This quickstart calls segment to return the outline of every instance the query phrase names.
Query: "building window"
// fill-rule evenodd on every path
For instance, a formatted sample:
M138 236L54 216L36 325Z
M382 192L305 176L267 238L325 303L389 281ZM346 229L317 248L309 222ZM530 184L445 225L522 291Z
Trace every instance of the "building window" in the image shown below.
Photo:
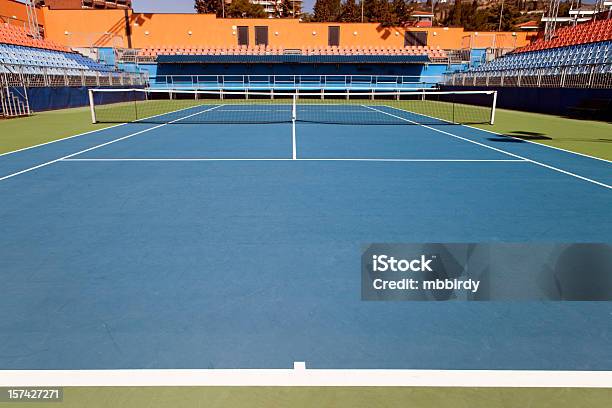
M238 41L238 45L242 45L247 46L249 45L249 39L248 26L239 26L237 27Z
M258 45L262 45L267 46L268 44L268 26L256 26L255 29L255 44Z
M405 31L404 46L427 46L427 39L428 31Z
M339 46L340 44L340 26L329 26L328 29L328 45L331 46Z

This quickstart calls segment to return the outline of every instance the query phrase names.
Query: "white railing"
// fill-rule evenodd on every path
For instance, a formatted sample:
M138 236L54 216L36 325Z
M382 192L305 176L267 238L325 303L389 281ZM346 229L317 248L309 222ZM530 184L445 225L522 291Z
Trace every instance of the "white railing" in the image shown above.
M27 87L57 87L64 86L68 87L101 86L147 86L147 78L146 74L140 73L116 72L102 72L84 69L36 67L22 65L0 64L0 82L3 86L16 87L24 86Z
M17 88L10 88L7 86L0 86L0 116L7 118L11 118L25 116L29 116L31 113L27 93L24 87L21 91Z
M375 75L167 75L149 77L149 81L152 87L164 87L176 89L194 89L207 88L222 89L226 87L262 88L272 88L295 87L295 88L332 86L336 87L370 89L391 87L396 88L409 89L436 88L444 79L443 75L421 76Z
M459 86L509 87L546 87L569 88L612 88L612 63L607 64L579 65L546 68L488 71L461 72L446 75L443 82L448 85Z

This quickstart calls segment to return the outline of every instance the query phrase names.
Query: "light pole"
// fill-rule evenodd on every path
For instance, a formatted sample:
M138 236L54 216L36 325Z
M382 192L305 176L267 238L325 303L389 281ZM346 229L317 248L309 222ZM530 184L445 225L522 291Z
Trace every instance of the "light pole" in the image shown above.
M502 22L504 6L504 0L502 0L501 4L500 15L498 28L498 32L501 31Z
M361 23L365 22L364 21L364 4L365 0L361 0Z
M435 16L435 0L432 0L431 2L432 8L431 6L432 17L431 24L433 28Z

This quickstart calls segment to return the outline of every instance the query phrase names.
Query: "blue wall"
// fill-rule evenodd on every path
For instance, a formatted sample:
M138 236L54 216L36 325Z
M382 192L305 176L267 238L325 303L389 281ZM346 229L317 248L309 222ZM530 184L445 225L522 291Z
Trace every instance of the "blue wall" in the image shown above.
M27 89L28 97L31 111L36 112L59 109L89 106L88 91L89 88L85 87L33 87ZM23 88L16 88L14 94L23 93Z
M158 64L157 76L168 75L420 75L423 66L416 64L316 64L283 63L279 64Z
M105 47L103 48L98 48L99 58L99 62L102 64L111 65L109 66L114 66L116 62L115 57L114 49Z
M556 88L507 87L486 87L452 86L441 86L445 90L498 90L497 107L501 108L558 115L567 115L571 116L576 113L571 108L579 106L590 99L612 99L612 89ZM612 112L608 112L608 119L612 118Z
M156 72L152 67L141 65L141 68L159 76L168 75L398 75L409 76L432 75L440 75L447 71L447 66L443 64L319 64L293 63L261 64L237 64L233 63L227 64L158 64Z
M346 67L333 64L327 68L321 68L324 64L295 64L291 67L287 64L276 64L280 65L271 69L269 64L262 64L257 67L245 64L236 64L232 66L221 64L210 64L194 67L200 64L184 64L177 68L170 67L179 64L162 64L151 63L147 64L121 64L120 67L131 72L139 71L148 73L150 78L159 75L207 75L254 75L258 74L269 75L277 74L282 75L312 75L313 68L318 67L314 75L322 75L321 69L329 70L331 75L351 75L350 70L357 71L354 75L416 75L439 76L447 72L448 68L446 64L392 64L369 66ZM375 65L373 64L361 64L365 65Z
M87 87L34 87L27 90L30 108L33 112L37 112L50 110L85 106L89 105Z
M477 48L473 48L470 53L470 64L472 67L476 67L480 65L485 62L486 62L486 49L484 48L481 49Z
M420 75L425 76L441 76L447 72L448 72L449 68L446 64L430 64L426 65L421 65L422 69Z
M119 69L129 72L147 72L151 76L155 76L157 71L157 64L153 63L146 64L124 63L119 63L118 66Z

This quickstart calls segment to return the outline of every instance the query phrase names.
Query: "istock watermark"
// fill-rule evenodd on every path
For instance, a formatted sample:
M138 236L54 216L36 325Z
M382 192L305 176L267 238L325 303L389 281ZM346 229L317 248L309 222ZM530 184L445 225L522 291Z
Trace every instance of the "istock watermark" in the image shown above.
M361 298L368 301L438 301L461 300L465 301L518 300L612 301L612 245L608 243L430 243L413 244L372 244L364 246L362 251Z

